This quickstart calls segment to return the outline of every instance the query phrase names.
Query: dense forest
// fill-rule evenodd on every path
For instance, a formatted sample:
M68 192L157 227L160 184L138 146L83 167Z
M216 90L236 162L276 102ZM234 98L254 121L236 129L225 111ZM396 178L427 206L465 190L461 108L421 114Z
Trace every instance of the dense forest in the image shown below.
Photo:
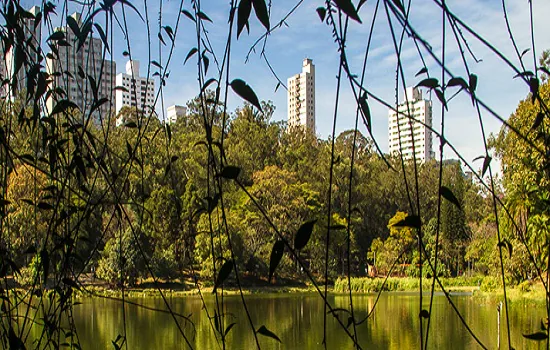
M222 179L224 193L209 192L205 135L200 98L189 102L187 116L170 125L153 118L143 119L128 107L101 125L91 123L81 136L75 125L52 119L48 122L57 128L54 134L44 133L37 138L31 123L32 109L16 116L4 111L2 123L22 125L10 138L12 152L20 156L11 160L5 205L7 228L2 244L21 271L17 279L23 286L42 276L39 251L50 233L53 239L48 240L52 252L63 247L58 225L67 225L65 218L71 217L69 230L77 229L75 248L66 262L51 254L50 269L65 269L67 264L73 271L90 273L115 285L136 283L138 279L154 276L169 280L193 275L202 283L212 283L213 266L211 248L215 249L217 258L230 256L225 229L230 233L235 263L246 274L264 279L268 278L271 250L278 238L264 215L291 241L302 223L316 220L310 242L298 253L313 274L321 277L324 267L324 243L327 169L331 166L331 140L322 140L300 129L289 130L284 123L270 120L276 106L269 102L261 102L262 112L248 103L226 115L222 106L216 106L211 131L214 146L224 144L222 157L226 160L225 174L215 174ZM547 218L536 201L523 199L520 189L525 189L526 172L532 177L542 176L537 168L517 161L516 157L531 157L533 164L538 162L537 155L527 149L525 155L519 153L515 135L504 130L491 141L504 165L504 179L494 187L500 201L494 203L489 189L480 182L485 168L475 172L462 166L459 160L445 160L442 168L444 193L435 188L440 168L435 160L416 165L417 176L414 164L378 154L371 140L352 130L341 133L335 140L334 180L329 269L331 277L345 276L348 244L346 230L349 225L352 275L392 274L414 276L418 273L413 227L393 225L404 220L410 212L421 212L427 252L434 252L437 229L438 196L442 194L438 275L447 277L468 274L499 275L494 204L502 214L503 245L511 253L504 258L507 273L515 283L536 275L521 238L507 219L502 204L511 202L515 215L531 215L520 222L532 232L542 232ZM298 280L304 279L293 256L285 253L275 276ZM528 102L522 102L510 122L524 128L535 120ZM67 169L44 169L51 159L63 158L71 154ZM47 176L60 171L71 175L66 180L77 185L66 191L63 179ZM406 197L416 180L418 199ZM528 196L545 196L544 191L528 188ZM352 191L348 191L351 161L353 165ZM409 202L420 204L420 210L409 208ZM50 145L48 154L41 152L44 143ZM91 157L99 154L106 156L95 161ZM545 248L531 246L535 253ZM226 123L226 133L222 134L222 123ZM223 205L223 213L214 209ZM540 92L549 90L545 83Z

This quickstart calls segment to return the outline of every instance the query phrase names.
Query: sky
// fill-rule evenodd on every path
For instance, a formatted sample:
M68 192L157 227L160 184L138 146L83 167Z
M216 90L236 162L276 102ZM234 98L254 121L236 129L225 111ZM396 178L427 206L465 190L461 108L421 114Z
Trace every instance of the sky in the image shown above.
M321 22L315 8L325 5L323 0L310 1L306 0L285 20L285 24L272 31L265 44L265 53L277 75L285 84L287 78L300 72L303 58L312 58L316 68L316 131L318 137L325 139L331 136L334 116L339 54L329 26ZM347 54L353 74L360 75L370 27L374 20L374 31L366 68L365 88L394 105L397 61L386 13L382 5L374 19L376 1L368 0L358 12L363 24L351 20L347 44ZM514 79L515 72L477 39L463 30L466 41L479 62L475 62L471 55L466 54L469 67L478 77L477 96L505 120L514 111L519 101L527 96L529 89L521 79ZM265 31L252 11L249 34L244 31L237 40L234 32L229 80L239 78L245 81L254 89L260 100L272 100L276 108L273 120L287 120L287 96L283 87L275 91L277 81L260 55L262 44L246 58L252 45ZM446 0L450 10L507 57L512 64L519 67L520 63L506 29L501 0ZM197 44L194 23L181 14L173 54L169 66L170 75L163 92L164 109L173 104L183 105L198 94L196 56L184 65L185 56ZM485 153L478 115L466 93L462 92L448 102L449 111L445 113L445 138L469 161ZM152 42L151 59L165 65L168 54L168 48L159 48L158 32L159 14L162 14L162 23L175 29L181 2L176 0L154 1L137 1L131 1L144 17L148 12ZM429 43L438 57L442 55L442 11L434 1L414 0L411 7L410 23L420 36ZM214 23L204 22L218 60L222 58L228 32L229 0L202 1L202 10ZM543 50L550 49L550 21L546 20L550 12L550 1L532 1L535 46L522 57L526 70L534 70L534 57L538 58ZM531 39L529 1L506 1L511 29L519 51L532 47ZM148 58L147 25L136 14L126 8L130 47L133 58L141 62L141 75L145 75ZM347 79L343 79L336 125L336 134L354 127L356 104ZM423 66L420 56L411 38L406 37L402 49L403 69L407 86L415 85L426 76L414 76ZM388 109L371 99L369 103L372 115L372 133L384 153L388 151ZM447 22L446 30L445 51L446 64L455 76L467 77L457 43ZM117 72L123 72L127 59L122 53L127 50L126 41L120 29L115 28L112 57L117 63ZM270 21L272 26L280 22L299 0L272 0ZM486 136L498 132L502 123L482 109L482 119ZM441 131L441 105L433 95L433 127ZM441 68L421 49L431 75L441 80ZM242 104L242 100L230 91L228 104L231 111ZM214 59L210 56L209 76L215 77ZM457 158L447 147L444 152L444 158ZM434 150L439 158L439 140L434 138ZM121 4L116 4L117 17L122 19ZM183 8L192 12L190 1L184 1ZM70 13L81 10L73 6L65 10ZM367 134L366 126L360 124L359 129L363 134ZM56 12L61 15L65 11L60 3ZM478 169L483 165L481 160L472 165ZM399 101L403 95L403 87L400 82ZM393 21L394 29L400 34L400 27ZM21 1L30 7L34 1ZM162 105L157 105L157 111L162 114ZM56 19L61 23L61 16Z

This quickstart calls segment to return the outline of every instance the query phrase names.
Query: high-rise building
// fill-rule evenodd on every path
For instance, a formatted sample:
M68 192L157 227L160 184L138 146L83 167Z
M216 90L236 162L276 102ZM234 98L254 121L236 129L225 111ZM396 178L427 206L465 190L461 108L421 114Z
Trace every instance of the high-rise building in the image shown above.
M389 125L388 129L389 141L389 153L395 155L400 155L406 160L412 160L415 153L416 160L422 162L434 158L435 154L432 150L432 133L425 125L432 127L432 102L428 100L423 99L421 90L415 87L407 87L405 95L405 101L398 105L397 109L398 113L393 110L389 110ZM420 122L411 121L407 116L409 115Z
M173 105L167 108L167 110L166 123L170 124L174 123L180 118L181 118L185 117L187 108L183 106L177 105Z
M99 121L99 117L107 119L109 113L114 112L115 104L114 84L117 64L113 61L104 59L103 42L98 38L94 38L91 34L84 40L83 45L79 47L79 40L67 25L66 27L56 28L56 31L64 34L64 40L71 46L56 45L57 54L50 51L46 60L47 71L53 78L52 89L61 88L65 94L53 94L46 102L46 107L50 113L60 99L68 99L80 108L83 118L88 118L90 111L95 121ZM80 12L71 15L80 28L82 26ZM94 101L99 101L106 98L107 102L92 111Z
M288 102L288 127L301 127L315 134L315 68L311 59L307 58L303 62L302 73L294 75L293 77L288 78L287 82L288 94L287 92Z
M3 86L2 97L8 97L13 100L22 92L26 90L27 86L27 73L31 70L33 66L39 63L41 36L41 25L35 25L35 18L28 17L23 20L21 24L22 32L23 37L15 37L16 42L10 47L5 56L5 62L1 63L0 73L3 78L9 79L9 83ZM17 68L15 56L15 46L19 47L20 51L24 58L21 66ZM40 11L39 6L33 6L28 12L35 17ZM18 68L17 74L14 73Z
M117 115L123 106L128 106L144 112L148 115L154 111L154 102L155 84L153 79L148 79L145 77L140 77L140 63L136 60L129 60L126 65L126 73L121 73L116 76L116 83L117 87L123 87L123 89L116 89L116 113Z

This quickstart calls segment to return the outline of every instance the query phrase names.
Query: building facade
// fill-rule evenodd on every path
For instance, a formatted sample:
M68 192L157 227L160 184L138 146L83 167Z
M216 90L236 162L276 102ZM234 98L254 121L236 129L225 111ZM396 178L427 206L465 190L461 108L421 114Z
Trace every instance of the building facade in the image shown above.
M140 63L136 60L129 60L126 65L126 73L121 73L116 76L116 86L123 89L117 88L116 93L116 112L117 116L122 107L127 106L134 108L144 112L148 115L154 111L155 89L155 84L153 79L149 79L140 76Z
M170 124L174 123L180 118L181 118L185 117L187 108L183 106L177 105L173 105L167 108L166 123Z
M432 102L422 98L422 92L419 88L406 87L405 101L399 104L396 111L390 110L388 115L389 119L388 133L389 137L389 153L392 155L401 155L404 160L412 160L415 154L417 161L424 162L434 158L435 154L432 149L433 145L433 137L430 131L423 123L431 127L432 123ZM420 122L411 121L407 116L409 115Z
M60 99L68 99L77 105L81 111L83 119L91 117L97 122L102 118L107 119L110 113L115 112L115 85L116 65L114 61L104 59L104 51L101 39L89 36L79 49L78 40L70 28L68 26L55 29L65 34L65 41L71 46L57 45L57 54L50 52L46 60L46 68L52 79L52 89L61 88L66 95L54 94L45 102L49 114ZM78 12L70 15L81 28L81 16ZM93 108L95 102L106 98L107 102L102 104L100 108Z
M288 123L289 128L293 128L300 127L315 134L315 67L310 59L306 57L303 62L302 72L291 77L287 81L288 93L287 91Z
M9 97L12 101L21 93L27 89L27 75L34 65L39 63L41 39L41 24L35 25L35 18L24 18L22 25L22 29L23 38L16 38L24 52L25 58L22 65L16 73L15 50L13 46L6 52L5 61L1 63L0 73L3 78L9 79L9 83L3 86L2 91L2 97ZM34 6L28 12L35 16L40 12L39 6Z

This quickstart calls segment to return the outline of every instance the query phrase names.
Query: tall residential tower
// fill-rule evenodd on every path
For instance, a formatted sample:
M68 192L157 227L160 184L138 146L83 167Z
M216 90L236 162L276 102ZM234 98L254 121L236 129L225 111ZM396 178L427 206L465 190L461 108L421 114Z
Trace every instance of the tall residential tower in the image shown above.
M287 83L288 91L287 95L288 99L288 127L301 127L315 135L315 68L311 59L307 58L303 62L302 73L294 75L293 77L288 78Z
M86 38L80 47L78 39L70 28L66 26L55 30L64 33L65 39L71 46L57 45L58 54L50 53L46 61L47 71L53 78L53 88L62 88L66 96L53 95L45 102L49 113L60 99L69 99L79 107L83 114L83 118L87 118L90 111L95 121L99 121L99 116L107 118L107 114L114 110L115 104L114 83L116 71L116 65L114 61L104 59L103 45L101 39L90 36ZM99 101L107 97L107 102L97 109L93 108L94 100ZM80 27L82 25L80 13L73 13L72 17Z
M389 140L389 153L393 155L400 155L406 160L412 160L415 153L418 162L424 162L435 157L432 147L432 134L426 126L432 126L432 102L422 98L422 93L418 88L406 87L405 101L398 105L398 113L392 110L389 111L389 126L388 130ZM420 122L412 121L410 124L408 114ZM413 147L413 139L414 141L414 150ZM424 125L418 122L424 123Z
M116 90L116 115L123 106L128 106L134 109L137 107L139 111L143 111L148 115L154 111L154 100L155 84L153 79L149 79L140 76L140 65L138 60L129 60L126 65L126 73L121 73L116 76L116 85L124 88Z

